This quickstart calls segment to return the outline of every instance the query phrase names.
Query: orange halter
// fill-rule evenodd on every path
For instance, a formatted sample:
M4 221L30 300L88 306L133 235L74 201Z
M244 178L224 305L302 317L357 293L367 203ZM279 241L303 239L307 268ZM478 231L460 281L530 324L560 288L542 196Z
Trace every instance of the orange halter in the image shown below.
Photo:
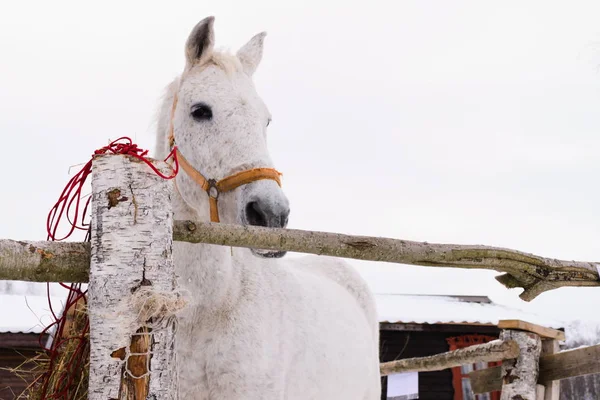
M219 180L205 178L202 174L191 165L178 149L176 149L177 157L179 164L189 177L199 185L209 196L210 212L210 218L211 222L220 222L218 210L218 198L220 193L231 191L243 185L264 179L270 179L276 181L280 187L281 185L280 177L281 173L272 168L255 168L239 172ZM178 96L176 91L171 112L169 135L169 141L171 149L175 146L174 127L173 119L178 101Z

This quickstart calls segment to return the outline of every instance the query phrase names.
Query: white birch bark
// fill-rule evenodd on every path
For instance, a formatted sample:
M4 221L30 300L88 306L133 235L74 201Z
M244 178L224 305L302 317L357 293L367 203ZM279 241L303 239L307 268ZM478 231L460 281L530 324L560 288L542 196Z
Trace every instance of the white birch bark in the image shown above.
M92 224L89 298L90 336L91 346L90 363L89 400L100 400L118 399L122 375L123 360L111 357L112 352L129 346L132 335L141 325L131 304L133 293L142 286L162 293L174 293L175 279L172 257L172 238L173 214L171 205L172 183L159 177L144 163L126 156L104 155L95 158L93 165L92 192ZM153 329L154 339L149 394L147 398L162 399L176 399L174 354L173 325L163 329ZM168 174L168 166L161 162L152 161Z
M536 400L536 391L539 372L539 359L541 351L541 338L536 334L524 331L508 330L503 330L500 336L500 340L507 341L511 340L518 343L520 350L519 358L503 361L502 366L502 389L501 400Z

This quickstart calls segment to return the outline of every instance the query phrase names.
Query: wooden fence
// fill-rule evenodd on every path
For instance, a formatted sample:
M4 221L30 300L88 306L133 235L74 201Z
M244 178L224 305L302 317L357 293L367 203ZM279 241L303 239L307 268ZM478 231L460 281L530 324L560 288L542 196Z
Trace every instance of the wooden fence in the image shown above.
M374 237L354 236L331 233L182 221L173 221L170 200L173 185L149 171L146 165L126 156L104 155L95 158L93 166L91 243L43 242L0 240L0 279L46 282L89 282L89 309L91 328L90 399L125 398L175 399L171 372L175 370L171 342L173 334L172 315L183 304L177 291L171 252L172 240L179 241L287 251L424 266L488 269L504 272L495 279L508 288L523 287L521 298L527 301L546 291L566 286L600 286L598 263L555 260L508 249L476 245L449 245ZM490 343L428 357L395 361L381 365L382 374L410 371L430 371L448 368L475 361L503 361L502 366L471 373L474 391L479 393L502 389L502 399L558 399L558 380L573 376L600 372L600 346L594 346L558 353L558 340L564 340L564 334L518 321L503 321L501 339ZM167 171L166 164L154 160L154 165ZM160 307L146 300L161 298Z
M473 363L503 361L502 366L473 371L469 374L473 391L476 394L502 390L502 399L513 399L520 395L522 399L558 400L560 392L560 380L583 375L600 373L600 345L590 346L559 352L559 341L566 340L564 332L516 320L499 321L498 327L502 329L500 339L487 343L431 356L398 360L381 364L381 376L397 373L417 371L421 372L436 371ZM520 386L516 387L514 382L518 382Z

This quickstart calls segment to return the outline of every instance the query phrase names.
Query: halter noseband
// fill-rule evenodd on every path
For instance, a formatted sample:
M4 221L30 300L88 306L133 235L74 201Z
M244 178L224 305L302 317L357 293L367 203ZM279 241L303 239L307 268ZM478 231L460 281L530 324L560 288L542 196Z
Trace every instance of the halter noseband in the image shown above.
M177 148L176 154L179 164L189 177L201 187L207 194L209 198L210 210L210 218L211 222L220 222L218 210L218 200L219 194L233 190L243 185L264 179L274 180L281 187L280 177L281 173L272 168L256 168L242 171L231 175L220 180L210 179L205 178L201 173L192 166ZM174 125L173 121L178 100L178 92L176 91L174 97L171 113L169 133L169 142L171 149L175 146Z

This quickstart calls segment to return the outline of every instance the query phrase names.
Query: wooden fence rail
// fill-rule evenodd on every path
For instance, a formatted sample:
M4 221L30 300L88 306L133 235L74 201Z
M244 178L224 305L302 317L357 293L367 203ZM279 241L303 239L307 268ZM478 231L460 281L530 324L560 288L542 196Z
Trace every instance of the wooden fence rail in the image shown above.
M425 357L421 357L404 359L387 362L380 364L380 372L383 377L391 374L417 371L422 372L438 371L467 364L481 362L493 362L516 358L519 356L519 345L514 341L509 341L496 340L483 344L470 346L466 348L447 352Z
M517 320L504 320L499 322L498 327L503 328L499 339L483 344L425 357L411 358L382 363L380 369L382 376L398 373L436 371L479 362L503 361L503 365L474 371L469 374L474 394L502 391L502 399L531 399L558 400L560 391L560 380L577 376L600 373L600 345L584 347L555 353L559 340L565 340L564 332L547 328Z
M474 269L487 269L505 272L495 278L507 288L523 287L524 291L519 295L523 300L530 301L543 292L565 286L600 286L599 263L556 260L508 249L477 245L463 245L441 244L375 237L355 236L321 232L183 221L174 221L173 240L181 241L288 251L346 258L397 263L430 267L450 267ZM87 282L89 278L89 247L82 243L58 243L0 240L0 279L35 281Z
M577 376L600 373L600 345L595 345L561 352L545 356L540 357L540 362L538 383L543 384L553 381L565 379ZM487 369L471 372L470 377L474 393L484 393L501 389L503 384L500 367L493 367Z

